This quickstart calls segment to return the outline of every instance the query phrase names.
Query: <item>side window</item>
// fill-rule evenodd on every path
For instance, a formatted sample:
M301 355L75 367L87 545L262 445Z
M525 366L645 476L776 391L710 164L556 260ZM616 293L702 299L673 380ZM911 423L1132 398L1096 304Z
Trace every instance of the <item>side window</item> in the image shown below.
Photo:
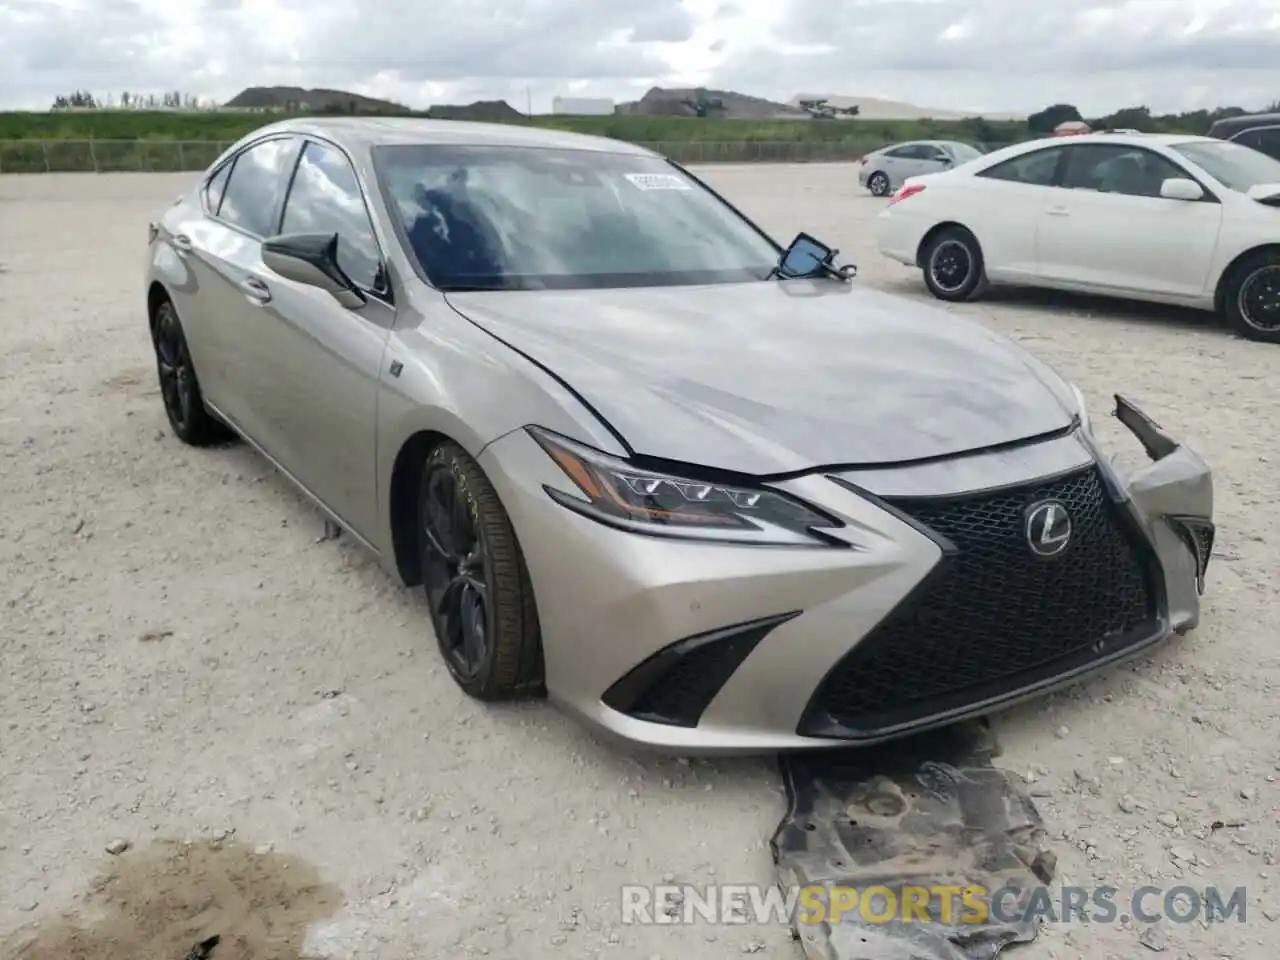
M915 145L907 145L897 147L887 152L886 156L901 159L915 159L919 158L918 147Z
M338 264L357 285L373 290L381 262L380 251L373 232L372 224L353 169L344 154L332 146L309 140L304 149L285 206L281 233L338 233Z
M1165 179L1186 177L1187 173L1166 159L1150 151L1121 144L1076 145L1068 149L1068 159L1063 185L1068 188L1143 197L1159 197L1162 183Z
M216 215L224 193L226 185L234 163L234 157L223 164L207 182L205 188L205 199L206 207L209 213Z
M1250 147L1276 159L1280 159L1280 127L1251 129L1234 137L1234 142Z
M951 159L948 153L936 146L930 145L925 145L920 148L921 152L921 158L926 160L939 161Z
M1259 129L1251 129L1238 134L1231 139L1235 142L1254 149L1259 149L1262 139L1263 130Z
M1039 186L1055 186L1055 177L1064 148L1050 148L1019 156L979 172L975 175L982 177Z
M261 142L238 155L224 191L218 214L220 218L261 238L275 233L276 217L297 148L297 138L279 138Z

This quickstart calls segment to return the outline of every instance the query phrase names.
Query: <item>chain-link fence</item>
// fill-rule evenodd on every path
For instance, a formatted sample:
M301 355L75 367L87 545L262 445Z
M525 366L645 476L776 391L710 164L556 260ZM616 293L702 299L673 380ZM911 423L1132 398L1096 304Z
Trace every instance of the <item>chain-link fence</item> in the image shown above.
M75 172L150 172L194 171L205 169L228 146L230 142L206 141L127 140L80 140L30 139L0 141L0 173Z
M229 141L107 140L29 140L0 140L0 173L78 172L171 172L204 170L229 145ZM640 144L681 163L808 162L851 161L885 145L884 141L871 138L853 138L837 140L773 141L769 140L725 142L703 141L675 141Z

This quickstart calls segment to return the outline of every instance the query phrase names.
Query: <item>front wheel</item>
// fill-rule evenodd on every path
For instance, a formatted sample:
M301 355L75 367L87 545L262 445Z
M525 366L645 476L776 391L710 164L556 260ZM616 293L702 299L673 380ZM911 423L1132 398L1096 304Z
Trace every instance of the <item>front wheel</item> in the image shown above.
M867 182L867 186L870 193L876 197L882 197L887 196L890 190L890 183L889 179L885 173L877 171L870 176Z
M1224 301L1224 312L1229 323L1242 336L1259 342L1280 343L1280 251L1261 251L1242 262L1232 272L1226 286Z
M469 695L485 702L541 692L543 685L543 661L533 589L515 533L494 488L477 463L458 445L447 441L429 453L422 472L418 512L420 553L423 583L440 652L453 679Z
M927 288L938 299L951 302L960 302L980 298L988 288L981 248L974 234L962 227L952 227L940 231L929 239L921 254L922 271Z

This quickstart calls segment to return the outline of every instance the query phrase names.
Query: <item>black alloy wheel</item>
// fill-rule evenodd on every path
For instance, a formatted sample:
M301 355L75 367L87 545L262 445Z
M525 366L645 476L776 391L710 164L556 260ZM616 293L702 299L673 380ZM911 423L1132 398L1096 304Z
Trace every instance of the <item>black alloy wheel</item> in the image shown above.
M418 510L420 559L423 584L440 651L453 678L469 695L482 700L495 700L542 692L543 666L539 627L531 582L510 521L487 477L473 459L458 445L444 442L427 456L421 479Z
M463 682L473 681L483 669L488 658L493 630L493 620L490 602L493 586L486 545L465 494L460 488L459 477L445 464L437 463L430 466L424 481L423 497L424 581L441 648L451 671Z
M1280 265L1269 265L1251 273L1242 285L1239 295L1239 311L1249 325L1264 334L1280 334Z
M1280 249L1264 249L1247 256L1231 270L1224 282L1221 305L1227 320L1239 335L1259 342L1280 343Z
M972 233L964 227L954 226L944 228L929 236L922 246L919 257L926 286L937 299L952 302L960 302L978 299L987 291L988 284L980 245Z
M953 293L963 287L974 267L972 255L963 243L955 240L949 240L936 247L930 259L929 268L934 285L949 293Z

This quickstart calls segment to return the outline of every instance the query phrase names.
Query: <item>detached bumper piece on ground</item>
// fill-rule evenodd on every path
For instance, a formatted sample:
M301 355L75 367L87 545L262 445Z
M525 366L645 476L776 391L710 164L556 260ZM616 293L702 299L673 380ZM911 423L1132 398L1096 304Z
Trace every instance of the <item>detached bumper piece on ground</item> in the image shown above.
M1045 847L1046 831L1032 801L1012 777L992 767L995 743L983 724L974 722L893 745L858 751L790 754L781 761L790 806L771 843L782 891L809 888L844 888L860 895L876 887L892 893L864 911L862 903L838 916L797 915L793 928L808 960L990 960L1010 944L1034 940L1039 928L1029 901L1034 888L1052 883L1055 859ZM986 898L1000 897L998 909L983 922L972 922L976 915L957 900L945 910L940 896L927 898L927 923L920 914L903 920L903 902L913 889L949 886L986 888Z

